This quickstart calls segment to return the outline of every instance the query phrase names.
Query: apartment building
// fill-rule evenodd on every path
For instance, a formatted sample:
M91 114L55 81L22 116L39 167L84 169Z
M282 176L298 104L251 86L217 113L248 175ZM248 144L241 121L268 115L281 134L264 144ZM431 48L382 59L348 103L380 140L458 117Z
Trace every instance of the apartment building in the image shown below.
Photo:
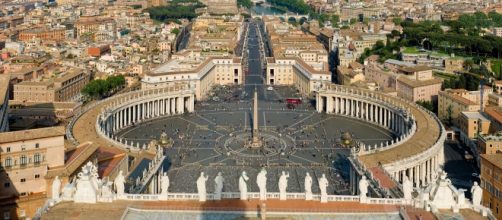
M271 43L273 57L266 58L266 85L294 85L303 95L307 95L322 88L324 84L331 83L331 74L328 63L328 52L322 43L318 42L315 36L304 33L292 26L275 18L264 18L267 33Z
M4 217L21 218L28 217L25 213L34 213L37 208L45 201L47 192L47 180L44 178L49 170L59 167L64 166L64 137L65 131L64 127L52 127L48 128L0 133L0 196L3 200L0 206L0 212Z
M461 113L465 111L469 112L478 111L480 110L480 105L478 99L480 94L476 91L468 91L464 89L447 89L447 90L439 92L438 97L438 117L442 120L451 120L453 124L457 125L457 120Z
M490 120L485 117L484 115L479 112L475 111L476 112L471 112L463 111L460 115L457 121L458 122L458 126L460 130L460 138L462 142L466 143L473 139L478 138L478 134L480 135L484 135L489 133L490 125Z
M109 17L89 16L81 16L75 23L76 33L77 39L81 39L85 38L96 41L109 41L116 40L117 36L117 25L114 19Z
M25 42L30 41L34 39L39 39L43 41L61 41L65 40L67 35L67 31L65 27L60 27L56 28L44 28L30 29L22 31L19 34L19 40Z
M412 67L402 67L398 69L400 77L397 78L397 88L396 88L398 96L413 102L422 101L433 101L437 100L438 93L441 89L442 81L433 77L431 68L424 66L416 66Z
M481 154L481 173L480 177L481 181L480 185L483 190L482 201L482 205L490 208L494 216L498 219L502 219L502 154Z
M216 85L239 85L243 84L244 78L242 71L242 67L240 58L224 57L201 57L200 52L195 52L181 51L168 62L150 71L146 72L141 82L142 89L148 89L166 87L178 84L185 84L195 91L195 98L198 100L206 99L210 90Z
M90 81L90 74L86 71L82 69L78 69L74 68L62 73L54 78L47 78L40 81L24 81L14 85L14 96L13 100L20 101L45 102L61 102L70 101L78 96L83 87Z

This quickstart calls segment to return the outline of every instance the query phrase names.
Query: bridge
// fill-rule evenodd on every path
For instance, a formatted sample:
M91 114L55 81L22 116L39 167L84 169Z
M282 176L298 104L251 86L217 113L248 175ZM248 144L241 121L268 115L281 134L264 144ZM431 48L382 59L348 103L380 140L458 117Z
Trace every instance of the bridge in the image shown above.
M258 18L262 19L264 17L272 17L281 18L287 21L291 18L293 18L297 21L300 21L302 18L306 20L309 20L309 15L295 14L288 13L280 14L269 15L252 13L251 16L253 19Z

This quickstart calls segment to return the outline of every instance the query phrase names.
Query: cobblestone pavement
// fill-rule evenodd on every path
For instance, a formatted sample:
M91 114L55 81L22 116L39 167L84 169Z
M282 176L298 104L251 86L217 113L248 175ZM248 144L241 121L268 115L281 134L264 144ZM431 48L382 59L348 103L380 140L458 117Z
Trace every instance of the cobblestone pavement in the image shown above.
M221 171L225 178L224 191L238 191L238 179L241 172L245 170L250 178L248 186L250 191L258 191L255 178L262 166L268 170L268 191L278 191L277 181L282 170L290 173L288 192L303 192L305 172L309 172L314 179L313 191L318 193L317 180L323 173L327 175L330 185L328 189L333 194L348 194L347 178L348 166L346 158L350 151L341 145L340 137L343 132L350 132L358 140L368 144L374 144L391 139L391 133L379 127L349 118L316 113L308 103L301 104L295 110L285 109L285 103L277 101L281 91L290 92L287 88L277 89L277 94L262 90L262 98L267 93L268 100L259 100L259 128L263 133L271 135L275 138L263 138L263 142L267 144L267 149L251 149L245 146L247 139L243 139L239 142L224 141L237 138L239 134L250 134L252 119L251 100L245 98L239 101L219 102L212 101L198 103L194 113L164 118L138 125L120 132L117 136L143 144L158 139L163 131L173 140L173 146L165 149L168 156L165 166L170 177L172 192L196 192L195 180L203 171L212 179ZM239 88L231 88L235 90L224 94L237 94L246 90ZM207 181L208 189L214 189L214 181ZM281 140L285 140L285 146L280 145Z

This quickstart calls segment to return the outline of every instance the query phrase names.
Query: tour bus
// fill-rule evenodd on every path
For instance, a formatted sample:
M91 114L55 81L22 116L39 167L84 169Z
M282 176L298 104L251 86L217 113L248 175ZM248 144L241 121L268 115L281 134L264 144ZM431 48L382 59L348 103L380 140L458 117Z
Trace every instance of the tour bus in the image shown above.
M288 104L294 104L299 105L297 104L302 104L302 100L299 98L287 98L286 100Z

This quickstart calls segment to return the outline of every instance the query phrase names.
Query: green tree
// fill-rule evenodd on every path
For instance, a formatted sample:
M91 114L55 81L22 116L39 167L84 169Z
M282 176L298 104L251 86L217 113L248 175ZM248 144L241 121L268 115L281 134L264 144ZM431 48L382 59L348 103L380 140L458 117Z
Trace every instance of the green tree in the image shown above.
M181 31L177 28L173 28L171 31L171 33L175 34L177 37L178 35L180 32Z

